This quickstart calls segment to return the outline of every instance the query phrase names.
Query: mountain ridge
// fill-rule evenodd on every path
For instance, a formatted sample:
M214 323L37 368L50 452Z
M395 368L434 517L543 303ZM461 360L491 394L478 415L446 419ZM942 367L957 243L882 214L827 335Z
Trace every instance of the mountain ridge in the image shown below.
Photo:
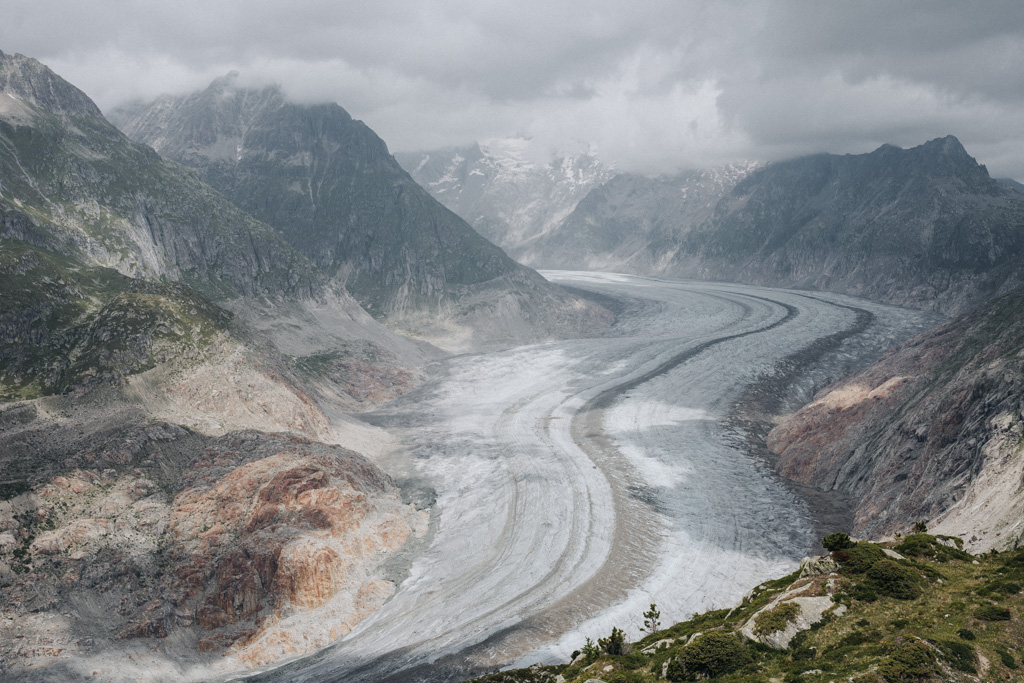
M681 265L675 274L737 280L764 285L826 289L891 303L954 313L961 312L1021 283L1020 255L1024 252L1024 197L990 178L986 168L973 159L954 136L946 136L906 150L887 144L865 155L818 155L772 164L746 178L718 203L713 217L688 235L683 247L690 262Z
M296 249L346 287L367 311L380 319L392 319L399 327L429 327L425 312L488 334L491 326L481 316L481 298L495 301L504 336L515 338L544 336L544 327L582 332L607 325L607 314L546 282L536 272L520 266L420 188L391 156L384 141L336 104L299 105L288 102L278 86L267 86L259 90L238 86L233 78L221 78L203 91L180 97L166 97L114 117L129 134L190 167L240 207L270 224ZM568 323L552 312L561 311Z

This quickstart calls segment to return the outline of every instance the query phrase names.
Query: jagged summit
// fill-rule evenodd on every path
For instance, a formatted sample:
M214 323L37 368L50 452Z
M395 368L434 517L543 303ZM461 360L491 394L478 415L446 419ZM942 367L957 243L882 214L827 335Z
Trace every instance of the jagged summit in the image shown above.
M748 176L720 201L711 219L689 235L683 247L689 261L677 274L782 286L797 286L839 291L897 304L929 308L949 313L961 312L1021 282L1021 257L1024 252L1024 197L990 177L986 168L969 155L954 136L946 136L906 150L888 144L863 155L815 155L772 164Z
M873 152L866 156L865 162L873 161L880 164L885 168L901 173L922 174L934 177L944 176L961 182L971 184L976 190L990 179L986 167L980 164L966 150L958 139L951 134L941 138L936 138L917 146L905 149L892 145L883 145Z
M266 225L254 220L179 166L165 160L148 147L133 142L112 126L84 93L32 58L4 56L0 62L0 102L20 101L16 107L0 109L0 119L9 121L0 131L6 143L0 147L0 170L4 191L0 206L0 237L22 240L136 277L184 280L218 299L244 296L310 295L320 287L307 262Z
M20 54L10 55L0 52L0 91L31 103L54 113L93 116L101 116L100 110L86 94L58 76L50 69L35 59Z

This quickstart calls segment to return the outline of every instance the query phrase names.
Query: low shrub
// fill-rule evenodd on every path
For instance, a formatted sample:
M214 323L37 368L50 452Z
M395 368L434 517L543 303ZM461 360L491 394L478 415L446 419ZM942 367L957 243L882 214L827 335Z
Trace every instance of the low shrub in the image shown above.
M673 683L696 680L700 677L714 677L738 670L752 661L752 656L749 648L744 641L732 633L721 631L712 631L698 637L681 651L677 658L670 663L667 672L667 679Z
M868 632L855 630L846 635L838 642L837 647L845 647L856 646L871 642L877 642L881 640L881 634L878 630L866 631Z
M1005 650L1001 649L996 651L1000 657L1002 664L1007 667L1014 670L1018 668L1018 666L1013 656Z
M957 641L938 641L936 644L942 653L943 657L950 665L950 666L958 671L972 674L976 673L976 669L975 665L977 660L974 647L965 643Z
M840 564L845 573L863 574L868 571L874 563L887 557L880 547L866 542L860 542L851 547L834 552L833 556Z
M996 593L1006 596L1019 594L1021 590L1021 584L1014 581L1002 581L998 580L988 583L977 590L978 595L987 596Z
M890 654L879 665L877 670L879 675L885 680L891 683L901 683L929 677L938 671L935 654L927 644L919 640L908 640L897 644Z
M647 657L638 653L632 653L614 657L614 660L626 669L632 670L642 668L647 662Z
M822 541L822 547L831 552L852 548L856 545L846 533L833 533L824 537Z
M902 600L912 600L920 596L920 576L912 570L901 565L889 559L883 559L874 563L867 572L867 577L870 584L879 594Z
M895 547L896 551L906 556L921 557L942 563L954 560L968 561L973 560L972 556L957 547L953 547L943 544L937 537L924 533L915 533L905 537L901 543Z
M1008 621L1012 618L1009 610L995 605L984 605L975 610L974 617L983 621Z
M968 641L972 641L976 640L976 634L971 630L966 628L962 628L957 631L957 635L962 639Z

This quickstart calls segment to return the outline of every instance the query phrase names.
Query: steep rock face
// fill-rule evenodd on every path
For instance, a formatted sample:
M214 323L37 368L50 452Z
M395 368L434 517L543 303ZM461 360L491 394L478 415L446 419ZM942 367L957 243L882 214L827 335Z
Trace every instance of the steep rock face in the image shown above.
M29 666L45 663L53 673L84 658L106 678L126 676L134 640L147 639L150 657L169 657L189 679L236 665L254 666L321 647L342 636L395 589L380 567L389 555L425 531L426 514L402 503L390 478L354 452L293 437L238 432L214 440L171 425L155 424L108 436L87 463L40 482L30 491L0 504L0 527L11 540L0 548L2 656L8 675L26 674ZM18 649L17 642L49 626L49 650ZM53 629L51 615L65 614L61 626Z
M611 178L614 173L594 157L586 154L561 157L545 163L535 162L529 158L530 141L518 138L492 140L487 143L413 153L396 154L396 159L418 183L449 209L466 220L480 233L515 257L527 263L534 263L521 253L522 245L550 231L564 219L590 190Z
M269 226L247 215L183 167L130 140L107 122L87 96L34 59L0 54L0 292L0 397L9 400L78 389L89 384L118 382L170 359L195 358L215 335L248 337L235 345L257 346L251 327L263 331L293 356L338 352L354 339L373 348L385 374L420 361L438 352L402 339L370 318L339 284L331 282Z
M668 177L650 178L634 174L620 174L590 191L567 217L548 233L520 246L523 261L536 267L614 270L648 274L672 274L679 256L681 240L695 227L710 218L719 200L758 166L750 163L687 172Z
M951 136L905 150L886 144L870 154L837 156L825 154L773 164L748 176L718 203L712 218L685 237L678 274L776 286L809 287L852 294L886 302L952 313L962 312L1022 282L1021 257L1024 252L1024 195L990 178L986 169L969 156L957 139Z
M1024 469L1024 293L1018 290L942 327L925 333L892 350L874 364L821 393L817 399L783 421L769 436L769 445L779 456L777 470L784 476L826 490L842 491L858 500L855 523L858 534L879 535L905 531L917 521L925 521L938 532L960 535L972 550L1016 545L1024 535L1024 499L1020 485Z
M524 312L517 317L515 335L530 334L538 304L575 308L581 302L547 283L541 276L515 263L417 185L388 152L386 145L367 127L335 104L304 106L288 102L276 86L256 90L239 87L232 76L215 81L207 90L185 97L164 97L151 104L114 114L122 128L133 138L153 145L160 152L197 170L201 177L247 211L275 227L286 240L324 270L341 281L373 316L395 320L425 312L459 318L473 309L466 301L488 291L514 296ZM596 307L597 328L604 324ZM476 329L487 335L490 324Z
M148 148L132 142L106 121L85 95L31 57L0 55L0 237L32 243L93 264L113 267L128 275L181 279L219 299L242 295L311 295L320 289L313 269L270 228L248 216L178 165L165 160Z

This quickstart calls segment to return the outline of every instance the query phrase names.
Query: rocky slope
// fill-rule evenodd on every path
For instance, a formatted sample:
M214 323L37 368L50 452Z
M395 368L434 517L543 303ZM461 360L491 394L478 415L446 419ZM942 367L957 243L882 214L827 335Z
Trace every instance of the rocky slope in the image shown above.
M228 311L183 284L126 277L112 269L93 266L19 242L0 240L0 293L0 401L17 401L64 394L86 403L110 391L130 394L151 416L182 423L211 434L242 428L291 431L315 438L356 445L331 427L323 408L332 406L352 410L393 398L414 387L422 374L404 367L394 355L363 339L337 343L328 350L286 358L274 345ZM330 360L324 372L313 372L325 358Z
M157 155L151 148L132 142L106 120L86 95L32 58L0 54L0 239L39 247L66 262L109 267L136 278L179 281L236 312L296 354L330 350L343 340L365 339L409 363L421 362L430 352L392 334L368 316L341 286L331 281L269 226L251 217L184 168Z
M520 246L545 234L561 222L590 190L611 178L615 173L593 156L584 154L561 157L544 163L530 159L531 141L519 138L493 140L486 143L414 153L396 154L396 159L418 183L449 209L466 220L480 233L523 262Z
M0 237L31 243L92 264L113 267L128 275L178 279L219 298L288 294L311 296L319 287L307 262L271 229L248 216L176 164L165 161L147 147L132 142L105 120L89 98L38 62L25 56L0 54L0 205Z
M135 680L170 667L180 673L197 663L225 671L323 647L383 602L401 571L380 564L424 528L424 515L403 505L392 481L345 445L376 455L393 447L389 435L343 414L392 398L412 388L422 375L410 366L438 353L386 330L272 228L245 213L183 167L130 140L106 121L88 97L33 59L0 54L0 600L3 676L21 677L43 665L40 676L60 681L96 670L106 679Z
M777 470L785 476L827 491L843 492L856 500L855 531L873 537L905 530L916 521L923 521L936 530L961 537L973 551L1016 546L1024 536L1024 501L1019 494L1024 468L1024 290L1017 290L941 327L925 333L888 352L879 361L821 393L814 401L783 421L769 434L769 445L778 455Z
M388 563L397 551L427 531L428 514L402 502L393 481L357 453L292 436L247 431L213 439L165 422L130 428L118 424L93 432L85 447L64 458L48 442L57 472L47 475L26 492L0 502L0 663L4 675L21 679L60 680L91 674L106 680L131 680L173 670L182 679L204 679L214 672L264 664L285 656L309 652L340 638L395 590ZM0 413L8 428L24 436L45 417L12 413L10 407Z
M748 176L717 204L713 217L687 236L675 274L789 287L810 287L862 296L884 302L952 313L962 312L1021 283L1024 248L1024 194L993 180L951 135L905 150L887 144L868 154L839 156L824 154L770 165Z
M164 97L151 104L113 114L120 125L132 138L153 145L160 153L194 168L202 178L246 211L273 226L291 244L325 272L340 280L370 314L427 338L442 338L457 346L460 336L474 335L492 341L539 338L555 333L584 334L607 326L606 312L553 286L532 271L517 264L418 186L390 155L384 142L336 104L307 106L290 103L276 85L257 90L239 86L233 75L215 81L207 90L184 97Z

